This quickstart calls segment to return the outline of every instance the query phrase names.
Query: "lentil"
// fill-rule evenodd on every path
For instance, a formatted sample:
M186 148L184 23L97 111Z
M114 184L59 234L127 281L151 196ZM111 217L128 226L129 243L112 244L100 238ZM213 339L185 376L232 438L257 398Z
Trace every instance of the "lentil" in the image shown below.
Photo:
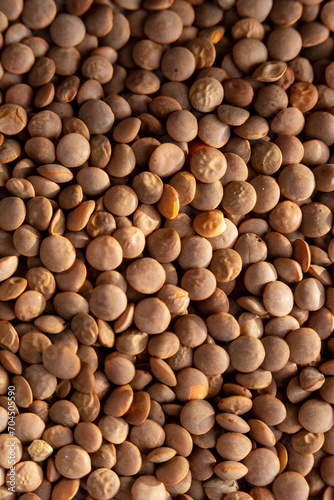
M23 498L67 498L157 500L241 499L331 498L333 486L333 276L333 156L330 149L334 142L332 41L334 2L317 0L220 0L213 4L199 0L116 0L116 4L86 0L0 0L0 242L0 497L8 494L11 465L15 466L16 490ZM15 386L16 436L8 435L10 386ZM16 456L12 465L9 438Z

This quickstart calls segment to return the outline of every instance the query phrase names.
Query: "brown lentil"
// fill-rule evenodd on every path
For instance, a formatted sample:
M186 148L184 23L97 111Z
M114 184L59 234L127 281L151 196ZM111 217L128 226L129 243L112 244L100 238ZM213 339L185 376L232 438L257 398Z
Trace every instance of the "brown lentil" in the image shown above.
M17 493L25 500L79 498L102 500L163 500L176 496L180 500L268 500L305 499L319 495L328 500L333 497L333 316L334 312L333 261L333 158L330 149L334 142L333 0L219 0L213 3L197 0L116 0L116 4L86 0L0 0L0 364L0 497L12 498L9 466L15 467ZM12 388L16 397L16 436L9 435ZM8 441L14 442L15 458L12 464Z

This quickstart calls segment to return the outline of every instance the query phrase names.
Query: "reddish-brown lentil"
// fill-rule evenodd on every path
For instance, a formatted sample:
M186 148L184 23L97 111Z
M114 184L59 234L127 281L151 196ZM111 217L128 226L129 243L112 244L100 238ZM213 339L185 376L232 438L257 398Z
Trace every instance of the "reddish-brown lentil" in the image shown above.
M14 441L16 490L22 500L86 498L90 500L164 500L175 496L179 500L273 500L318 498L333 499L334 352L333 217L334 71L333 63L334 2L321 0L219 0L215 3L199 0L117 0L114 6L107 0L0 0L0 436L0 498L12 498L8 440ZM9 436L12 385L15 389L16 435Z

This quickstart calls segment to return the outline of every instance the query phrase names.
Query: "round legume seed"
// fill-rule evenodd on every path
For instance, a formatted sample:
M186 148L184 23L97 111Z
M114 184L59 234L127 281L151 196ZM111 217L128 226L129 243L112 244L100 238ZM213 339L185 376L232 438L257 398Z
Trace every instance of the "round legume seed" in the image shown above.
M125 311L127 304L127 298L124 292L118 287L114 285L102 284L93 289L90 296L90 303L89 301L90 309L97 318L107 321L112 321L116 319Z
M334 343L332 338L334 306L333 267L334 156L329 151L334 142L333 0L219 0L216 5L200 0L116 0L115 8L106 0L0 0L0 407L0 498L8 496L13 471L17 495L26 500L75 498L83 495L93 499L176 500L240 500L333 499L333 433ZM17 437L6 434L10 421L9 407L16 413ZM16 405L12 401L11 383L15 387Z
M86 138L80 134L76 133L72 133L64 136L59 142L57 146L56 153L58 161L65 166L70 168L74 168L83 165L88 159L90 155L90 147L88 142Z
M0 132L6 135L16 135L24 129L27 124L28 120L27 114L24 108L16 104L5 104L0 107Z
M118 491L120 487L120 482L119 478L115 472L109 469L105 468L97 469L88 476L87 483L87 487L88 493L97 499L102 499L114 496Z
M69 240L62 236L56 235L52 235L43 240L40 249L40 257L43 263L50 271L55 272L60 272L65 271L71 267L74 263L76 257L75 250L73 246Z
M289 471L281 474L277 477L273 484L273 492L275 496L278 500L283 500L288 493L289 495L292 491L296 495L302 500L306 500L309 495L309 485L301 474L293 471Z
M68 445L61 448L58 452L55 459L55 465L59 473L63 476L70 479L79 479L89 473L91 469L91 462L90 458L88 454L84 449L79 446L75 445Z

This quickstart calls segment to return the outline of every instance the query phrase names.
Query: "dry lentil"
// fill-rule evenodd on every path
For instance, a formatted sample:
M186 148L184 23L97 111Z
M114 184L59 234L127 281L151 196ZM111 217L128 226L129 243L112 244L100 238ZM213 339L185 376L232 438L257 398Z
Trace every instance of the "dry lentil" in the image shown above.
M9 384L15 385L17 409L15 445L16 489L23 498L67 498L157 500L178 496L178 500L276 499L316 497L331 498L333 483L333 291L333 158L330 149L334 142L332 42L334 2L317 0L221 0L212 4L198 0L116 0L117 8L105 1L0 0L1 91L0 122L0 456L0 497L9 485L7 393Z

